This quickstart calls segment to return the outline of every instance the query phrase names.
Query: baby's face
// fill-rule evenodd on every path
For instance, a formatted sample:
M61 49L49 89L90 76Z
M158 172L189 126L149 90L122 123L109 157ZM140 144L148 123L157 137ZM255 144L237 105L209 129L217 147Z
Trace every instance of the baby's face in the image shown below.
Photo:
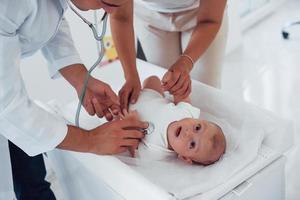
M170 148L174 150L178 155L182 159L189 163L192 163L192 161L198 162L204 164L210 164L218 160L225 150L225 138L221 129L215 124L205 120L187 118L182 120L171 123L168 128L167 135Z

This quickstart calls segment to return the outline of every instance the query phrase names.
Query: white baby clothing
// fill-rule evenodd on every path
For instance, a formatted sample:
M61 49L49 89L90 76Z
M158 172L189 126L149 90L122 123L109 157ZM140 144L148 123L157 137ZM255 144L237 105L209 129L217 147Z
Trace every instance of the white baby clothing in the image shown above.
M154 129L152 133L146 134L145 138L139 147L138 157L158 160L165 159L169 156L173 156L174 152L168 149L167 131L168 127L172 122L180 120L186 118L199 118L200 114L200 110L190 104L185 102L181 102L176 105L173 102L166 98L156 91L151 89L143 89L136 104L130 106L130 110L136 110L138 113L142 121L146 121L151 123L154 125Z

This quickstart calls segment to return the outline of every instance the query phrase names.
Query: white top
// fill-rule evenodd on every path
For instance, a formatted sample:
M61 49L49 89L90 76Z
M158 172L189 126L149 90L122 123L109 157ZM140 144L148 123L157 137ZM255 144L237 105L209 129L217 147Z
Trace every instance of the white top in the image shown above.
M77 63L81 63L78 54L73 45L67 21L63 17L66 7L66 2L63 0L49 0L45 1L35 0L2 0L0 7L0 133L21 148L28 154L32 156L51 150L57 146L63 139L67 132L67 127L64 121L59 117L49 113L37 106L28 96L20 72L20 62L23 57L31 55L41 49L49 65L49 70L52 77L58 76L58 70L66 66Z
M200 1L201 0L135 0L134 2L136 3L144 6L151 10L157 11L158 12L169 13L173 13L185 11L194 9L195 8L199 7Z
M193 107L190 103L181 102L176 105L172 102L164 97L156 91L149 89L144 89L141 93L138 100L136 104L133 105L129 108L132 110L137 110L141 119L141 120L151 122L154 126L154 131L151 133L146 135L143 141L144 145L147 147L145 152L141 153L140 146L139 149L139 153L140 157L147 157L149 160L149 149L151 152L150 154L156 153L155 158L156 160L165 159L166 154L173 153L172 151L168 150L167 131L168 127L172 122L180 120L186 118L199 118L200 112L199 108ZM158 158L159 155L162 158Z
M58 116L49 113L37 105L28 97L25 86L20 73L20 63L22 58L33 54L37 51L41 49L49 65L49 70L52 77L57 77L59 69L72 64L81 63L78 54L73 45L67 22L63 17L64 12L67 7L65 0L1 0L0 7L0 137L4 137L8 139L18 146L28 154L32 156L54 149L64 138L67 132L67 127L63 119ZM9 160L2 160L6 157L0 154L1 172L3 163L9 164ZM8 198L2 198L0 193L0 199L10 199ZM2 145L0 148L7 148ZM37 73L32 75L38 76ZM10 176L8 171L7 176ZM6 181L1 178L1 181Z

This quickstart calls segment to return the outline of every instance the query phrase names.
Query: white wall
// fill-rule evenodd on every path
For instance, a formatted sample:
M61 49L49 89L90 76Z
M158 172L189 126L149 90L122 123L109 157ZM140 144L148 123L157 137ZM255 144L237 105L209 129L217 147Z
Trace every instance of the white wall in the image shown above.
M67 102L76 97L76 94L66 81L62 78L55 80L51 80L48 75L48 73L44 59L40 53L37 54L27 59L23 60L21 70L30 96L34 99L38 99L43 101L47 101L55 98L61 100L59 101ZM240 1L242 0L229 0L228 4L229 26L229 33L226 53L227 55L234 50L243 45L243 31L255 22L259 20L272 10L276 9L280 2L285 0L271 0L273 3L267 8L258 12L261 15L254 13L247 18L242 19L239 17ZM89 67L94 63L97 58L97 46L89 27L85 24L69 9L66 15L70 25L75 44L85 65ZM94 13L91 11L83 13L85 17L92 21L94 20Z
M233 51L242 45L242 30L241 21L238 10L239 8L239 4L236 2L240 0L230 0L232 1L228 1L228 20L229 28L227 44L226 51L226 55L230 54Z

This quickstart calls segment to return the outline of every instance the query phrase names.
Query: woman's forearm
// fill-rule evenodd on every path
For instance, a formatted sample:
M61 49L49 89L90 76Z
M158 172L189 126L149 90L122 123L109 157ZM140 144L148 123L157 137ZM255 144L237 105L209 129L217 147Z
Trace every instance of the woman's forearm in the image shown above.
M198 60L209 47L215 38L222 24L224 12L226 6L227 0L201 0L201 5L200 5L197 17L198 22L193 32L189 42L186 48L183 53L191 57L194 62Z
M125 74L125 78L128 79L132 76L137 76L136 62L135 39L134 35L133 22L133 2L129 1L126 5L123 5L122 9L120 9L111 15L110 19L111 29L112 34L114 43Z
M184 54L190 56L193 60L195 62L200 58L209 46L213 41L219 30L221 24L212 22L199 22L197 26L196 26L194 30L187 46L183 53Z

